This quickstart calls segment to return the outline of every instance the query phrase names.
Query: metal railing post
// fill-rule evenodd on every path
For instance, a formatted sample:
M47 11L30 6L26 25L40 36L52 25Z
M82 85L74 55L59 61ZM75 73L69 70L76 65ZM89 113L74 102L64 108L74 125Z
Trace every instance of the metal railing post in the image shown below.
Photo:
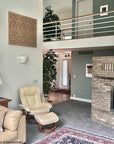
M72 17L75 17L76 11L76 0L72 0ZM76 28L75 27L75 19L73 19L72 22L72 39L75 39Z
M57 22L56 24L56 41L57 39Z

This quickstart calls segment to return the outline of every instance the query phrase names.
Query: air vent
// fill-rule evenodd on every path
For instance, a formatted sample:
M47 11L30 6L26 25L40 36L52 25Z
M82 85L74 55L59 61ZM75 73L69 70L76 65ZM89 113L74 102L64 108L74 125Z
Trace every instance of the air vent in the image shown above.
M82 55L92 55L93 53L93 51L79 51L79 53L77 54Z

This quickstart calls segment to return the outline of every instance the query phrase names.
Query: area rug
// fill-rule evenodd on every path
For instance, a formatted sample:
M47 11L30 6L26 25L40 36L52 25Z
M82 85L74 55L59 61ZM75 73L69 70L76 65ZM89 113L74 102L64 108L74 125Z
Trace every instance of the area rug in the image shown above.
M32 144L114 144L114 140L100 136L95 135L90 133L88 133L81 131L69 128L63 127L59 129L52 133L45 136L34 143Z

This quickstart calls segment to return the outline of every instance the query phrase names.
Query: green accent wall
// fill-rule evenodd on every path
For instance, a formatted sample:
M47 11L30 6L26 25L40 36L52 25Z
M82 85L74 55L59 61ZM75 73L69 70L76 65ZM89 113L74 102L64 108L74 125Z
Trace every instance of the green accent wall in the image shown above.
M80 98L83 99L91 100L92 94L92 78L86 77L86 64L92 64L92 57L101 56L113 56L114 54L114 48L111 50L95 50L94 49L93 54L87 54L79 55L77 51L72 51L71 68L71 96L74 97ZM76 78L74 78L74 76L75 74Z
M114 35L114 32L109 32L107 33L108 32L100 33L99 34L95 32L98 32L109 31L113 30L114 31L114 17L112 18L104 19L95 21L96 18L104 18L102 17L106 18L104 17L114 16L114 11L111 15L111 13L107 15L103 16L98 15L93 17L94 21L94 24L97 23L105 22L109 20L112 21L113 21L113 22L105 24L102 24L94 25L94 29L95 28L106 26L110 26L113 25L113 27L111 28L107 28L95 29L94 32L94 36L101 36L110 35ZM111 11L109 10L114 10L114 0L93 0L93 13L100 13L100 6L107 5L108 5L108 10Z

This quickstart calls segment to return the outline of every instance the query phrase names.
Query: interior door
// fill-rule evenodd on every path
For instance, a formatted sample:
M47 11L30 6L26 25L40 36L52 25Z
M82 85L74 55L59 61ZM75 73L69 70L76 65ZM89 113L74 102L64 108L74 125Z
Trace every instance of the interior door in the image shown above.
M62 84L63 88L65 88L70 89L70 85L71 81L70 83L71 79L71 59L63 59L62 64Z
M77 19L77 30L76 34L77 32L77 37L79 38L92 37L93 35L93 16L88 16L90 17L81 17ZM77 0L76 5L76 16L81 16L91 14L93 13L93 0Z

